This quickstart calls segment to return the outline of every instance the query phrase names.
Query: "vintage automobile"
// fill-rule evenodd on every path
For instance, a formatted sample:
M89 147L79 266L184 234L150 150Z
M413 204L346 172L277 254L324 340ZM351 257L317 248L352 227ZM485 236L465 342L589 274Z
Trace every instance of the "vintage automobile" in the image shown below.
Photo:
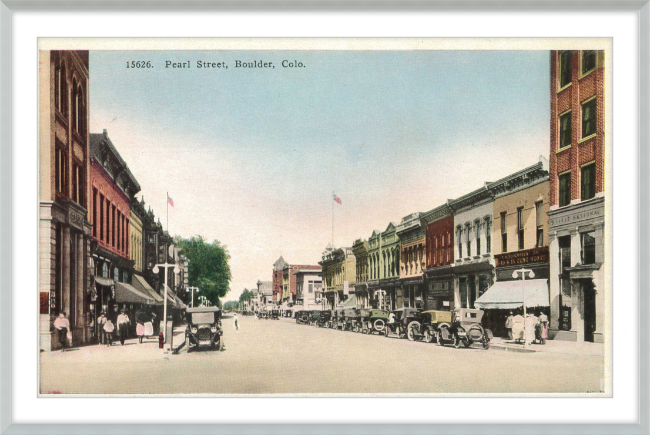
M361 332L368 334L376 333L380 334L384 334L385 332L388 319L390 313L388 311L379 309L359 309L358 316L361 329Z
M311 311L310 315L309 324L313 326L317 325L320 317L321 311L319 310L313 310L315 311Z
M279 320L279 317L280 313L278 309L274 309L272 310L271 311L269 319L270 318L275 320Z
M387 337L403 338L407 337L408 330L411 323L416 321L419 326L419 316L420 310L416 308L404 308L393 310L392 313L394 316L394 323L390 324L390 313L385 333Z
M336 309L336 323L334 326L334 328L342 330L345 330L346 322L346 320L344 314L344 310L339 308L340 309Z
M309 321L310 311L301 310L296 312L295 317L296 315L296 323L301 324L308 324Z
M424 342L431 343L437 340L438 329L440 324L445 323L450 323L452 320L452 311L431 310L421 312L419 322L412 322L407 333L409 340L423 340Z
M342 310L344 321L344 330L351 331L357 331L357 312L355 308L347 308Z
M322 311L321 311L319 316L316 322L318 327L328 327L331 319L331 311L329 310L324 310Z
M484 312L478 309L459 308L453 311L451 323L444 322L439 325L438 330L438 344L442 346L446 343L452 343L456 349L462 346L469 347L476 342L480 342L485 350L490 347L490 341L493 337L491 330L482 327L481 322Z
M330 328L335 329L338 327L338 316L339 314L337 310L332 309L331 311L330 309L330 319L327 326Z
M223 350L223 343L222 336L223 332L221 322L221 310L217 307L197 307L195 308L187 308L185 314L187 323L186 332L186 344L188 352L195 349L207 347L207 348Z

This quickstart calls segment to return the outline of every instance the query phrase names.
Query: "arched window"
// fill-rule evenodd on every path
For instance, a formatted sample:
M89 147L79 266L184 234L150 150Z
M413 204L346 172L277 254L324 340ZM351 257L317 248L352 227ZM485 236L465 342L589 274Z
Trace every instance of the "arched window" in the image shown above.
M73 131L77 131L78 129L78 105L77 88L77 84L76 79L77 78L73 79L72 98L72 123Z
M75 106L76 127L78 132L83 135L85 132L85 113L83 93L81 86L78 85L75 94L76 101Z

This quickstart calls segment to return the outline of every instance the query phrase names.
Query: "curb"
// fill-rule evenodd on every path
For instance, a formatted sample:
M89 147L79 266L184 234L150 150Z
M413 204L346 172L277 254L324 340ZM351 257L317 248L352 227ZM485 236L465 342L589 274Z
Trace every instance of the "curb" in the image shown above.
M494 349L504 351L510 352L531 353L537 353L538 351L533 349L527 348L526 349L522 348L512 347L508 346L491 344L490 349Z

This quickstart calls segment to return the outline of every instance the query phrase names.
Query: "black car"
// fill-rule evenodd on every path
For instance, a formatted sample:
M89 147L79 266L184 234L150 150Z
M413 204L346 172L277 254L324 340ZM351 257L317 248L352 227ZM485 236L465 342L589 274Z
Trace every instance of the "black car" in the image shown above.
M223 344L222 335L223 333L221 321L221 310L217 307L198 307L194 308L187 308L185 314L187 323L186 334L186 342L188 351L205 347L215 349L223 350Z

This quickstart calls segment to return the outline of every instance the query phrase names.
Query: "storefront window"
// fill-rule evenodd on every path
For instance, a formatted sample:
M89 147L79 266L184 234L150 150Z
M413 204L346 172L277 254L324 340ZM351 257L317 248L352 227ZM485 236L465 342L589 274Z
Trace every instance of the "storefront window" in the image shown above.
M581 233L581 240L582 248L581 252L582 264L595 264L595 231L590 231L592 232Z
M571 240L570 236L563 236L558 238L559 250L561 269L560 273L563 273L565 269L571 267Z
M462 277L463 278L459 278L459 294L460 298L461 308L467 308L467 285L466 278Z

